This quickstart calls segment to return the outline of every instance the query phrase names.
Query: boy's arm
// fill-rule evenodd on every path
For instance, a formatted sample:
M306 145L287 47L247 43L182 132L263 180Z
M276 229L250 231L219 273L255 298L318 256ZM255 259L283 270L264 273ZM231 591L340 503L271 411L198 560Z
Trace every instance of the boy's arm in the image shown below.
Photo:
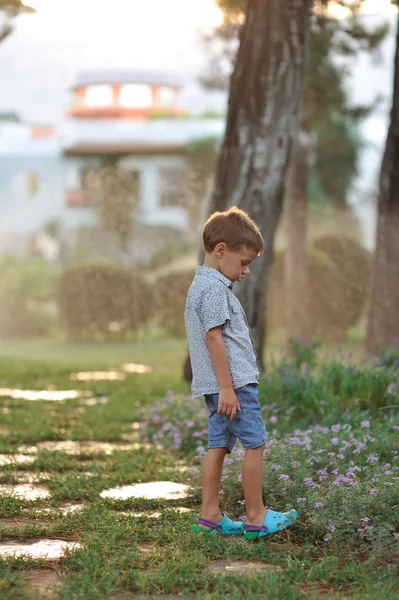
M207 334L207 342L213 366L219 386L219 398L218 415L229 416L231 421L235 418L237 410L241 410L239 402L234 390L228 363L226 349L223 341L222 334L223 326L219 326L209 330Z

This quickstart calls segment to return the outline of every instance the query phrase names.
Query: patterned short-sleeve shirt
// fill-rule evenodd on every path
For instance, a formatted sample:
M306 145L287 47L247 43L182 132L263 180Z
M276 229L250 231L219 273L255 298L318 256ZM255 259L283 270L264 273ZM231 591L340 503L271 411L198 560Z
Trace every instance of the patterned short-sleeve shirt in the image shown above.
M235 389L242 387L250 383L258 383L259 373L256 362L256 352L254 343L243 308L232 290L232 282L220 272L215 269L207 267L197 267L195 276L187 296L185 312L185 322L191 363L193 375L192 392L194 398L209 394L219 393L219 386L212 363L207 342L207 334L210 329L223 325L222 338L225 345L232 382Z

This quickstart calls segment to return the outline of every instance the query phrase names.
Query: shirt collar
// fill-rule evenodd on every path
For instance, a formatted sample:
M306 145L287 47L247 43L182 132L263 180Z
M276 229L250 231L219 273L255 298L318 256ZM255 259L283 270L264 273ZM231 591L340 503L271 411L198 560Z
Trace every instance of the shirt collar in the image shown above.
M213 277L218 279L223 283L230 289L232 289L233 285L233 284L230 279L226 277L221 273L215 269L213 268L201 266L197 266L196 269L196 275L199 275L209 277Z

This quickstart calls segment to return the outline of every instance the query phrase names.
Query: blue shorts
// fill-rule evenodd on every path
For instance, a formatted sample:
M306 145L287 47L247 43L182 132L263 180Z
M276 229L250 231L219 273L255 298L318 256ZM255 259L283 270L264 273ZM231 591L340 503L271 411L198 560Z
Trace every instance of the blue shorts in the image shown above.
M237 439L241 442L242 446L246 449L253 449L261 446L265 444L267 440L267 434L265 425L262 418L261 409L258 399L258 384L252 383L234 390L237 396L242 410L237 412L235 419L231 422L230 417L218 415L217 411L218 407L219 393L204 396L209 411L208 428L208 433L209 441L208 448L226 448L230 453L234 449Z

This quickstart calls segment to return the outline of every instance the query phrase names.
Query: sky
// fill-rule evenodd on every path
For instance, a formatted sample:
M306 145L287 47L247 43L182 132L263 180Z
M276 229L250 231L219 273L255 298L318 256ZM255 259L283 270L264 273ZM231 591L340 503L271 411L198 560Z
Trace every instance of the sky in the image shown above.
M59 121L68 99L66 91L80 70L112 68L167 71L181 75L188 85L183 95L182 102L185 107L191 106L199 112L207 108L208 103L216 102L216 106L224 106L224 97L220 94L213 94L206 100L193 83L198 77L204 59L200 47L199 30L221 23L221 14L212 0L84 0L32 0L28 2L38 10L36 14L27 14L18 18L15 31L0 47L0 110L16 108L25 119L55 123Z
M18 18L14 33L0 45L0 110L15 109L27 120L53 124L58 124L69 101L68 90L78 72L83 70L111 68L167 71L181 75L185 83L181 101L183 107L191 112L201 112L209 108L222 111L226 105L226 95L218 93L205 93L198 84L198 76L205 70L206 58L200 43L200 31L220 23L222 15L213 0L24 0L38 10L36 14L25 14ZM391 78L389 49L385 61L372 73L376 85L370 85L369 61L363 61L350 84L354 97L368 98L376 86L384 94L390 95ZM388 15L394 10L389 0L365 0L364 10L371 20L375 14ZM342 16L335 6L338 17Z

